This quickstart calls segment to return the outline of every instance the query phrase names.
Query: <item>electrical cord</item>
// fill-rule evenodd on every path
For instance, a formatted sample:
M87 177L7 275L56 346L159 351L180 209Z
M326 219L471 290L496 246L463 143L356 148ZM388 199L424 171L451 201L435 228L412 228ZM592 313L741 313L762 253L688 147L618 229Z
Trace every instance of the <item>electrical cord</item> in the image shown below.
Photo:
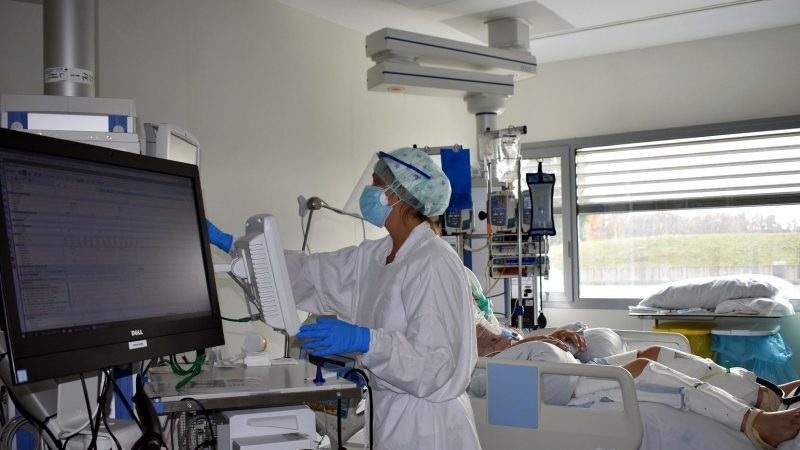
M94 444L96 439L96 430L92 423L94 419L91 410L91 404L89 399L88 392L83 374L84 373L80 373L79 375L87 408L87 413L89 417L88 424L90 428L91 433L92 437L92 441L86 450L92 450ZM94 415L99 414L100 405L98 402L97 408ZM75 434L79 433L85 426L79 428L73 433Z
M109 435L114 442L118 450L123 450L118 440L113 433L107 422L107 413L104 407L101 410L102 421ZM105 395L102 395L103 403L105 404L107 397L108 392L107 392L110 387L110 383L107 382ZM105 370L107 380L112 378L112 374L111 374L109 369Z
M19 415L14 417L5 425L0 430L0 448L7 449L13 448L13 443L19 431L25 431L31 434L36 441L34 446L34 450L39 450L42 446L42 442L41 435L35 426L33 426L33 422L24 416Z
M27 418L33 422L47 433L51 440L57 448L57 450L64 450L65 444L63 446L59 439L57 439L50 429L45 426L41 421L26 410L18 400L14 394L12 389L8 389L7 391L12 401L21 413L21 415ZM10 385L5 380L5 379L0 371L0 380L6 386ZM0 361L7 355L5 354L0 355Z
M327 415L324 415L325 428L322 434L320 435L322 436L317 444L318 448L320 446L327 435L329 424L327 417Z
M103 424L116 446L117 450L122 450L121 446L117 438L116 438L108 424L107 419L107 415L104 410L101 415Z
M194 449L195 450L199 450L202 448L211 446L211 442L207 440L197 445Z
M144 369L140 371L140 376L144 377L152 366L156 362L157 358L154 358L150 360L146 366L144 365L144 361L142 361L142 369Z
M113 377L109 377L109 379L113 385L115 391L123 400L123 404L125 408L129 414L134 420L141 431L142 425L140 421L134 412L129 400L125 395L117 384ZM148 369L149 371L149 364Z
M339 450L346 450L343 444L342 439L341 423L342 403L341 399L337 399L337 441L339 445Z
M172 414L171 416L169 429L170 443L171 444L173 449L177 449L177 447L175 447L175 428L176 414Z
M0 386L0 425L4 426L6 423L5 411L6 403L5 399L6 391L7 390L6 386Z
M364 371L360 369L355 368L348 370L344 375L345 380L350 374L355 373L359 375L364 381L366 385L368 391L369 401L369 415L370 419L369 438L370 444L369 448L372 449L374 448L373 442L374 432L373 434L374 426L374 421L373 398L371 387L369 384L369 379ZM341 447L341 438L339 444Z
M92 425L91 405L89 399L84 377L82 373L79 374L87 407L87 413L89 416L89 422L92 439L86 450L97 450L97 441L100 428L100 422L104 415L105 404L107 400L107 396L109 387L111 385L108 380L108 374L104 371L100 371L104 379L100 388L100 393L97 399L97 409L95 412L94 424Z
M178 449L183 449L184 445L187 441L188 437L192 430L194 424L200 421L206 421L207 426L210 430L211 425L206 416L197 415L194 416L186 422L185 428L178 442Z
M193 402L199 406L203 415L205 419L209 430L211 430L212 422L208 413L205 407L197 400L193 398L189 397L185 397L180 400L183 401L189 401ZM186 438L188 437L188 433L191 428L191 424L203 417L195 416L188 422L184 431L183 435L180 439L178 444L178 448L182 449ZM215 448L213 441L211 444L212 448ZM213 439L213 431L212 433L212 441Z

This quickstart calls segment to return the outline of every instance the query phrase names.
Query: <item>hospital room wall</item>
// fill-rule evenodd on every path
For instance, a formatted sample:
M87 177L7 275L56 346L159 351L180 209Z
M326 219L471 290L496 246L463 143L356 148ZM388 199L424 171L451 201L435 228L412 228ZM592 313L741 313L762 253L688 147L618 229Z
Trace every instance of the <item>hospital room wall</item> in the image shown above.
M525 142L537 142L575 137L583 137L793 115L800 113L800 26L786 27L561 62L542 64L536 77L517 84L516 94L499 120L499 125L528 124L529 130ZM550 325L582 320L593 326L605 326L624 329L641 329L641 322L621 310L551 309L547 310ZM800 351L800 315L778 319L783 339L796 352ZM800 372L800 358L795 357L791 363Z
M201 176L207 216L225 231L242 234L246 218L253 214L267 212L276 215L285 248L299 249L302 243L296 196L317 196L336 206L343 206L372 152L416 144L432 146L465 141L474 135L474 123L461 100L417 97L367 92L366 71L372 65L363 52L363 35L271 1L216 1L104 0L99 2L98 55L98 97L134 99L140 122L175 123L194 133L201 142ZM42 6L29 3L0 0L0 42L16 44L0 46L0 93L42 94ZM359 243L363 232L355 220L321 210L314 215L310 244L313 251L331 250ZM225 323L227 354L238 353L245 335L256 330L267 335L274 353L282 352L282 338L263 324ZM223 316L240 318L248 313L240 291L225 277L217 277ZM217 250L214 259L221 261L228 257ZM373 227L372 236L382 235Z

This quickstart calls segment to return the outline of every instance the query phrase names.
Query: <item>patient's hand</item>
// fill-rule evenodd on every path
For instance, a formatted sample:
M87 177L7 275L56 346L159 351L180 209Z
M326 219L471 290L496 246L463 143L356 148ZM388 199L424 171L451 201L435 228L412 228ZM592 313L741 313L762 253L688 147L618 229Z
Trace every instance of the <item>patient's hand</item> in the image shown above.
M563 342L570 341L582 352L586 350L586 341L584 337L574 332L566 330L558 330L551 334L550 336Z

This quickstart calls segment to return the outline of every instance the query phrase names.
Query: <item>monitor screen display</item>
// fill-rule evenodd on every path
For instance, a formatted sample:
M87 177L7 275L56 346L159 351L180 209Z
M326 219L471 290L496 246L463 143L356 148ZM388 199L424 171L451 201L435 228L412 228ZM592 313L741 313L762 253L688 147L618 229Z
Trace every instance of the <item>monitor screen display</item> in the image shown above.
M74 155L63 155L65 142L36 136L36 146L29 148L0 139L0 195L3 205L0 257L6 335L15 360L16 382L20 383L210 346L205 341L221 341L221 325L203 221L202 206L196 167L71 143L64 150L73 149ZM41 369L46 358L78 357L81 352L94 355L70 363L68 372ZM191 340L192 335L213 329L208 339ZM116 353L105 360L102 355Z

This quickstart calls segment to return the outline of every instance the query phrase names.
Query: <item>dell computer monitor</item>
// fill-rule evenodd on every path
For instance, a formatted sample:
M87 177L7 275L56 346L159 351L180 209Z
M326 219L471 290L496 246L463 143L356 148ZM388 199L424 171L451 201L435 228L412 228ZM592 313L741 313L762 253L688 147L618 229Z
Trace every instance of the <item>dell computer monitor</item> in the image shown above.
M0 283L4 328L15 385L69 375L146 359L216 346L224 343L197 166L143 156L9 130L0 130L0 193L4 210L0 216Z

